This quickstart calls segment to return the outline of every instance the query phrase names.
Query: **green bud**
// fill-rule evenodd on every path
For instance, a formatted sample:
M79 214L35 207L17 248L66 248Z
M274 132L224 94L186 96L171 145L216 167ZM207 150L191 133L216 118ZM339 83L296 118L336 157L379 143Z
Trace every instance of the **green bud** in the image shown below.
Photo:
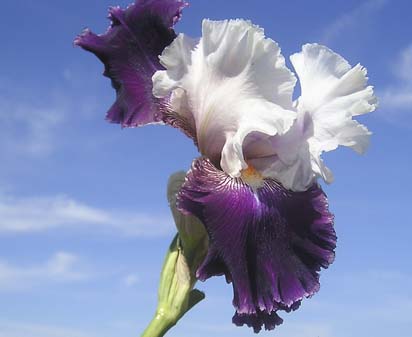
M207 252L208 246L208 235L201 221L194 216L182 214L176 207L177 195L181 187L185 180L185 172L181 171L170 176L168 184L167 196L179 235L184 252L190 266L190 269L194 272L203 260Z
M185 179L185 172L179 172L172 175L169 180L167 195L169 203L175 222L178 232L170 246L165 259L160 279L158 295L158 304L155 316L151 323L142 335L144 337L159 337L164 335L169 329L175 325L182 316L205 297L204 293L193 288L197 280L195 274L197 269L206 255L208 246L208 236L203 225L196 217L184 215L177 209L176 204L177 194Z

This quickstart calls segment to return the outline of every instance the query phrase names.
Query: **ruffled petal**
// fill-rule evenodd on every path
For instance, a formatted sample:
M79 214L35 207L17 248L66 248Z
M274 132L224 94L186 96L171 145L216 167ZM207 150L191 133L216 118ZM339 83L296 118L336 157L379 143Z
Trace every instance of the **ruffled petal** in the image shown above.
M253 134L247 138L245 142L244 153L247 161L265 177L270 177L281 183L285 188L295 191L304 191L314 184L317 178L321 177L328 183L333 182L333 174L326 166L321 158L323 152L334 150L340 145L350 147L359 153L364 153L369 144L370 133L366 127L356 121L353 117L373 111L376 107L377 103L372 87L367 85L366 69L358 65L352 68L344 58L323 46L314 44L303 46L303 52L293 55L291 59L300 81L302 94L296 103L297 107L297 117L293 125L285 134L268 137Z
M307 114L305 119L299 115L290 130L283 135L278 135L264 139L257 137L251 140L247 139L245 149L245 153L248 162L264 176L272 178L279 182L287 189L295 191L306 191L315 181L316 175L313 171L311 160L312 159L307 139L313 135L312 120Z
M233 178L224 172L219 170L207 159L202 158L195 161L178 196L178 206L181 211L197 216L206 227L210 239L208 255L197 272L198 279L204 280L215 275L225 275L227 280L233 283L234 297L233 301L236 311L233 322L238 325L248 324L257 332L264 326L268 330L283 322L276 312L295 310L303 298L313 295L319 288L319 272L321 267L326 268L333 262L336 237L333 227L333 215L329 212L326 196L318 185L314 185L305 192L296 193L287 190L272 179L264 179L259 187L248 185L243 178Z
M377 100L374 94L372 86L367 86L367 71L359 64L352 68L346 60L326 47L315 44L303 45L302 52L292 55L291 60L300 81L302 94L298 101L298 110L300 115L309 115L312 121L313 134L308 139L311 156L312 170L319 173L328 183L332 181L333 177L329 169L324 166L320 158L322 152L334 150L340 145L350 147L360 154L365 152L369 144L369 138L371 134L366 127L351 118L359 115L374 111L377 105Z
M107 113L107 119L112 122L119 123L124 127L134 127L152 123L162 123L163 116L162 112L168 100L155 98L152 93L152 84L151 77L158 70L163 68L159 62L158 58L166 46L170 44L176 36L172 28L175 23L180 19L182 9L187 5L181 0L138 0L124 10L118 7L114 7L109 10L109 18L112 24L104 35L97 35L86 29L81 35L76 38L75 44L95 54L103 63L105 67L104 75L110 78L117 95L116 101Z
M264 36L263 30L247 21L241 20L219 21L203 20L202 37L198 42L180 34L171 45L166 48L161 57L161 63L167 70L156 72L153 78L153 92L155 96L161 98L171 94L175 95L176 90L183 90L185 94L176 95L184 100L178 100L175 109L181 120L190 120L185 123L176 123L189 125L197 134L192 136L197 142L200 152L233 177L239 176L241 170L247 167L242 150L242 145L245 138L250 132L259 132L269 135L282 134L290 128L296 115L293 110L292 93L296 80L293 74L286 68L284 59L277 44Z

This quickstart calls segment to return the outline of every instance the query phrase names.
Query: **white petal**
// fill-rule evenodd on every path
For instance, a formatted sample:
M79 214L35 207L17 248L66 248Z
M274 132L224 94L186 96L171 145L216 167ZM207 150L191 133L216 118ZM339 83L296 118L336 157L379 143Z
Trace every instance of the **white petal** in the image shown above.
M326 166L320 156L321 156L321 152L314 148L313 148L310 143L310 154L311 160L310 160L312 172L313 172L313 176L314 178L321 177L325 182L329 184L333 182L334 178L333 174L330 169Z
M166 70L157 72L153 77L154 96L165 97L179 88L185 91L188 105L195 121L197 141L201 152L223 168L228 173L233 176L238 176L241 169L247 167L243 157L243 141L249 133L256 131L269 135L282 134L290 128L295 117L293 109L292 93L296 80L292 73L286 68L284 59L277 44L273 41L265 38L262 30L249 22L241 20L221 21L217 22L204 19L202 27L203 36L197 45L182 34L165 50L160 59ZM183 104L173 104L177 107Z
M284 135L277 135L263 139L257 135L254 138L252 143L250 135L246 141L245 154L248 162L264 176L273 178L279 182L286 188L296 191L304 191L315 181L316 177L311 164L312 159L308 139L313 133L313 126L311 117L307 114L303 115L301 113L295 121L292 127Z
M160 58L160 63L169 71L157 71L153 76L153 94L157 97L166 97L170 92L178 87L179 81L188 71L188 67L191 61L191 55L192 51L199 42L183 34L179 34L175 39L172 44L165 48Z
M352 68L346 60L326 47L315 44L304 45L301 52L291 56L291 60L300 81L302 95L297 102L298 116L309 116L312 121L312 135L307 137L310 153L310 159L302 157L296 160L303 166L307 168L309 159L314 176L321 176L326 182L330 182L334 179L331 172L324 164L320 157L322 152L334 150L340 145L351 147L358 153L364 153L368 146L370 133L365 126L352 119L352 117L373 111L378 105L371 86L367 86L367 74L366 69L359 65Z
M314 182L314 174L312 170L310 159L310 154L307 143L303 142L296 148L288 148L295 153L295 159L289 163L285 163L280 157L276 155L269 157L256 158L248 161L251 165L261 173L265 177L270 177L281 183L285 188L296 191L304 191Z
M366 69L359 65L351 68L346 60L326 47L315 44L304 45L302 52L291 56L291 60L300 79L302 94L298 101L298 110L309 113L313 119L314 131L314 138L320 142L321 151L329 151L334 149L339 145L351 146L356 149L364 151L364 145L368 143L359 136L368 137L369 133L362 130L357 123L353 123L352 117L375 110L377 103L372 87L367 85ZM348 134L357 134L352 140L348 139ZM354 132L355 128L360 132Z

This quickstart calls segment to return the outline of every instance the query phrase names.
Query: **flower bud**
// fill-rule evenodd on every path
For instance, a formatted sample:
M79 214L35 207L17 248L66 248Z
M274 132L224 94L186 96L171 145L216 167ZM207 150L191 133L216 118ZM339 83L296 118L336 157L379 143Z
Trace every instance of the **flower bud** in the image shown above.
M208 235L202 223L196 217L182 214L176 207L177 195L185 179L185 172L179 172L172 175L169 179L167 194L168 199L178 232L171 244L165 258L159 283L158 298L158 304L155 316L141 337L163 336L171 327L173 327L182 316L205 297L204 293L194 288L196 281L196 271L206 255L208 247Z
M179 236L184 253L190 266L191 272L194 274L197 268L207 253L208 243L208 236L204 226L199 219L191 215L184 215L177 209L176 204L177 194L185 180L185 173L181 171L170 176L168 184L167 196L179 235Z

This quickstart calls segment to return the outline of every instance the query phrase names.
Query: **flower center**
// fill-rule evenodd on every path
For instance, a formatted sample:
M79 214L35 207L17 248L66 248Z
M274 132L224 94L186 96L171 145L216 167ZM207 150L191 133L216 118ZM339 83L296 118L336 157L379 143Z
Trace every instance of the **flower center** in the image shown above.
M254 189L262 187L264 184L264 180L263 176L251 165L249 163L247 168L241 171L241 179L250 186Z

